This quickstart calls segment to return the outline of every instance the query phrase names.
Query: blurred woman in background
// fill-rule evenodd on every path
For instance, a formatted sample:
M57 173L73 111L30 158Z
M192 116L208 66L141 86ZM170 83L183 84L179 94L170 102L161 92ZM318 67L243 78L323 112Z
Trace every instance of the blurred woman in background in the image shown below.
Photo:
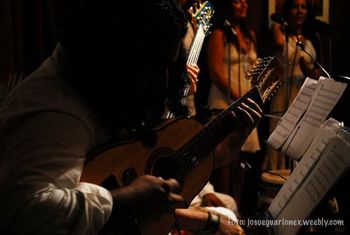
M213 25L213 29L208 41L207 50L207 58L208 68L211 84L208 100L208 104L213 111L214 115L225 109L232 103L251 89L250 81L245 78L246 73L257 58L256 41L254 32L247 26L247 15L248 5L246 0L218 0L213 2L215 9L215 17ZM237 157L228 147L216 152L217 154L228 155L236 159L233 163L225 166L218 171L214 177L215 186L219 191L231 194L237 201L241 210L247 212L249 208L242 208L245 204L253 205L254 199L244 196L244 182L248 178L244 179L239 163L243 160L252 159L256 159L256 154L260 151L260 146L257 129L255 128L246 141ZM246 204L242 200L246 200L251 202Z

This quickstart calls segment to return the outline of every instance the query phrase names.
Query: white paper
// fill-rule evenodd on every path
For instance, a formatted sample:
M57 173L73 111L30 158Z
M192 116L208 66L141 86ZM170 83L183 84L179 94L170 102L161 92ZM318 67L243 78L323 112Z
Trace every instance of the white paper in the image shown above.
M324 121L328 116L341 97L346 87L346 83L337 82L331 79L320 79L317 84L317 86L312 97L310 104L305 113L294 129L289 136L287 140L282 148L282 150L286 155L295 159L300 159L310 145L312 141L316 135L319 128Z
M312 96L316 88L317 80L312 79L307 77L298 94L287 111L280 120L277 126L270 136L267 142L275 149L280 149L287 139L292 132L298 122L307 109L311 101Z
M326 125L316 138L310 149L298 164L275 198L272 202L268 210L274 219L281 220L304 220L310 215L312 211L319 203L334 184L346 170L350 164L350 156L348 153L350 150L349 139L350 141L350 134L341 128L341 125L337 125L333 122ZM297 234L301 226L290 226L282 225L274 228L277 234L290 235Z

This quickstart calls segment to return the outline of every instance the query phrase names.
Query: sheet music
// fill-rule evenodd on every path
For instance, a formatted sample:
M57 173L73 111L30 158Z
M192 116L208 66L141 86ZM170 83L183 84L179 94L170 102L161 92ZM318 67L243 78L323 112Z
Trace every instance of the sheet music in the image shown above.
M346 131L338 124L331 120L322 130L312 143L312 150L308 151L299 163L295 169L272 202L268 210L274 219L281 220L302 220L307 218L313 210L319 203L329 190L350 165L350 157L348 153L350 150L350 134ZM274 228L276 233L286 235L297 234L301 226L290 226L282 225Z
M312 79L307 77L298 94L287 111L281 119L275 129L272 133L267 141L275 150L281 148L295 127L297 123L306 110L309 105L311 101L312 96L316 88L317 80Z
M326 78L318 80L317 85L308 108L304 115L294 129L283 146L282 151L288 156L292 157L296 159L300 159L303 155L311 143L323 121L325 120L341 97L346 87L346 83L337 82L331 79Z
M282 187L271 204L269 210L272 216L276 218L286 205L288 201L291 197L304 181L310 173L312 169L318 161L320 156L326 145L330 139L336 136L337 132L343 125L343 124L331 118L324 123L319 130L317 135L312 143L310 147L287 180Z

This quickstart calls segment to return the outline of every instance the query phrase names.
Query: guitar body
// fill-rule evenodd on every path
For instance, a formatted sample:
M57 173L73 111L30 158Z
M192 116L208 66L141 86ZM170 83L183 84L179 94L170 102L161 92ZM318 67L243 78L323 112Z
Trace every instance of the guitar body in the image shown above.
M148 174L165 178L176 178L182 186L180 193L188 204L197 195L207 182L212 171L214 163L214 157L212 153L216 146L235 129L232 125L232 113L244 102L248 99L252 99L261 107L264 101L270 98L277 89L280 83L278 74L279 69L275 67L275 56L256 60L247 76L251 81L253 88L204 126L192 119L169 119L144 134L141 139L107 146L97 154L87 158L86 165L81 177L81 181L97 184L109 189L121 188L127 186L140 175ZM109 221L102 234L118 234L167 235L175 221L174 210L170 210L161 214L150 213L146 215L137 215L129 221L119 217L117 221ZM250 132L256 126L250 126ZM248 138L249 133L243 137ZM258 121L253 124L258 125Z
M123 187L131 183L137 177L144 174L163 176L160 169L169 161L171 161L170 156L203 129L202 125L191 119L171 119L164 122L153 129L143 139L106 147L109 149L103 150L97 155L87 160L81 181L93 183L103 186L109 189ZM213 154L210 154L206 157L201 158L200 164L193 167L183 178L181 194L188 204L197 195L207 182L212 171L214 158ZM171 212L160 215L149 215L141 217L135 219L140 234L148 235L167 234L172 226L176 221L172 210Z

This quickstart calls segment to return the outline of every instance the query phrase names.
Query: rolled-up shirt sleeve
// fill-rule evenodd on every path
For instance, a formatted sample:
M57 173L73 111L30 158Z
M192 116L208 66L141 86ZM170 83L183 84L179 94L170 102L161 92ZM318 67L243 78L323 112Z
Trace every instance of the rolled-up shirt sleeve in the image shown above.
M76 187L71 189L65 188L57 188L52 185L42 189L36 193L32 194L33 196L29 202L25 205L21 211L20 215L16 220L21 219L22 228L26 227L26 230L34 232L40 227L39 234L97 234L101 229L108 219L112 209L112 199L110 193L105 189L96 185L87 183L79 183Z

